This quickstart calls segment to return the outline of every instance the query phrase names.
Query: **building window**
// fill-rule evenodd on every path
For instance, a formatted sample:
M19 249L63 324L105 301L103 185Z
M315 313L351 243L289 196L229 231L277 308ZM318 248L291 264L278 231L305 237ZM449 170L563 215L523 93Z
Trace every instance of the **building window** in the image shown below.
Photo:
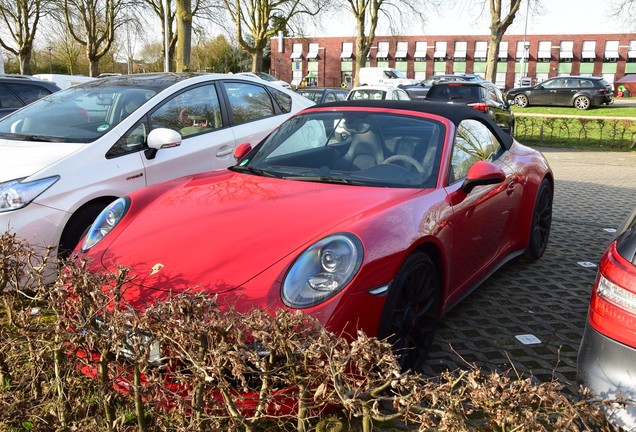
M400 42L397 42L397 47L395 55L395 59L398 60L405 61L407 58L408 46L408 42L404 41Z
M516 59L519 61L523 59L528 60L529 56L530 43L527 41L519 41L517 42L516 53Z
M581 62L590 63L594 63L596 56L595 49L596 41L583 41L582 51L581 58Z
M443 41L445 42L435 42L435 47L433 56L435 61L444 61L448 58L446 58L447 54L447 42Z
M636 63L636 40L633 40L629 42L627 57L627 62L632 63Z
M508 57L508 49L509 45L508 41L503 41L499 43L498 60L501 61L507 61Z
M468 42L462 41L456 41L455 44L454 57L454 61L464 62L466 61L467 43Z
M476 41L475 44L474 61L481 62L485 62L486 60L487 55L488 43L487 41Z
M389 52L389 42L378 42L378 47L376 59L379 60L388 60Z
M550 62L551 58L551 41L540 41L539 44L537 57L537 61L540 62Z
M302 44L298 43L294 43L291 56L290 56L292 60L297 60L302 58Z
M560 62L572 62L573 58L573 46L574 42L572 41L561 41L560 46L560 52L559 56Z
M618 52L619 46L619 41L606 41L605 45L604 58L604 62L617 62L619 56Z
M309 46L309 50L307 55L307 59L310 60L316 60L318 56L319 47L319 43L310 43Z
M427 51L427 42L421 41L416 42L414 57L415 61L426 61Z
M352 61L353 53L353 43L351 42L343 42L342 44L342 48L341 55L340 57L342 62L350 62Z

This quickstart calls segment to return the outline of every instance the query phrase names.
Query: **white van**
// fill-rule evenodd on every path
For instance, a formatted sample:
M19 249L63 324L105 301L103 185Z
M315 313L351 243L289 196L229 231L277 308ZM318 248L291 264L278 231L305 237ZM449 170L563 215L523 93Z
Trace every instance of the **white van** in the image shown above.
M50 74L37 74L33 76L42 80L52 82L62 89L65 89L75 85L96 79L96 78L79 75Z
M384 85L393 86L404 85L419 84L419 81L407 78L405 74L397 69L386 67L364 67L360 69L359 81L359 85Z

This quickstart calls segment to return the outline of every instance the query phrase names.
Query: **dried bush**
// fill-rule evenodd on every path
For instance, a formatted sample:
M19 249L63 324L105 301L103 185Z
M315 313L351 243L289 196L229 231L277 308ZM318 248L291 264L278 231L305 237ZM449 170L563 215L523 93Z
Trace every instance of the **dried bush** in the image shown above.
M429 378L401 371L388 343L360 333L354 338L343 338L326 331L315 318L299 312L255 310L242 314L203 294L181 293L138 310L125 302L125 290L134 280L124 267L113 274L88 273L85 262L67 262L54 285L44 285L43 267L25 265L35 253L28 245L7 234L0 238L3 282L2 295L5 307L0 318L0 406L0 429L51 431L73 430L144 431L192 431L217 430L240 431L273 430L292 431L381 430L578 430L610 430L600 406L586 399L573 401L564 395L558 382L538 383L512 373L485 372L474 366Z

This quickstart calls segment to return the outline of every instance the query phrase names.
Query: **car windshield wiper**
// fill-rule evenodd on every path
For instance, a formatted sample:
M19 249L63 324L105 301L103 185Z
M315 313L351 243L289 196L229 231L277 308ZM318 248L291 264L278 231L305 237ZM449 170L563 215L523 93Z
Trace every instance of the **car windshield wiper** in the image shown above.
M246 166L237 165L229 167L230 170L238 172L246 172L257 175L266 177L277 178L282 178L282 176L278 174L258 168L253 167L248 165Z
M367 185L369 183L340 177L316 176L285 176L284 179L289 180L307 181L312 182L331 183L336 184L359 185Z
M56 137L47 136L24 134L4 133L0 133L0 137L5 138L26 141L54 142L66 142L69 140Z

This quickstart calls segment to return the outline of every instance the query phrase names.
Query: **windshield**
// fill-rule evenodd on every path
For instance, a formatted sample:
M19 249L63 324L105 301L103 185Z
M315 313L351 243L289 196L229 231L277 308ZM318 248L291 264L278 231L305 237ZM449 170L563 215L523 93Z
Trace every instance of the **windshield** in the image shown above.
M263 72L256 72L255 74L262 79L266 81L275 82L273 81L278 81L278 79L271 75L267 73Z
M383 90L375 89L360 89L358 90L353 90L347 99L352 100L381 100L386 99L387 92Z
M19 111L0 120L0 138L35 141L81 143L93 142L105 134L160 91L161 87L151 88L129 85L96 86L91 84L75 86L39 100Z
M253 174L284 178L292 180L388 187L432 187L436 185L445 126L438 121L427 118L377 112L355 111L338 111L334 112L313 112L297 116L284 123L239 164L231 169Z

